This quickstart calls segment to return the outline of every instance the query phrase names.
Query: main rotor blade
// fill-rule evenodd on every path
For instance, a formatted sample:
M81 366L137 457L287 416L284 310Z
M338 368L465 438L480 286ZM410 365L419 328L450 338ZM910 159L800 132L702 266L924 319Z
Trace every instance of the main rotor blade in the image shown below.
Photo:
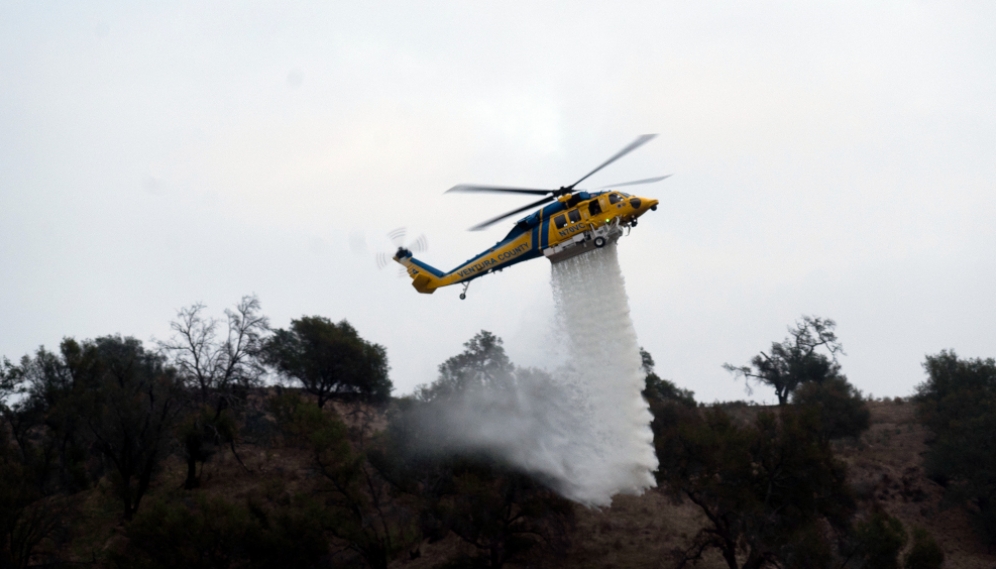
M457 192L479 192L502 193L517 193L539 195L544 195L549 194L554 190L527 189L489 186L465 185L461 184L449 189L444 193Z
M521 212L552 201L556 198L549 196L542 199L496 217L481 223L469 229L471 231L476 231L484 229L506 218Z
M627 186L646 184L658 182L663 180L671 176L670 174L664 176L635 181L628 182L624 183L612 184L600 187L594 189L602 189Z
M658 134L646 134L639 137L612 157L570 186L566 189L572 189L578 185L578 184L603 168L629 153L656 137Z

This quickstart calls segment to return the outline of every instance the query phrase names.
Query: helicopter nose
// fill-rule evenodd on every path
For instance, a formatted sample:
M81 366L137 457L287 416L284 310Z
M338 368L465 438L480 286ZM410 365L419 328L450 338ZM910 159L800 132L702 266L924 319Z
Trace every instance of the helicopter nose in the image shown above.
M636 215L641 215L649 210L656 210L658 204L658 200L646 198L632 197L634 198L630 198L630 204L635 211Z

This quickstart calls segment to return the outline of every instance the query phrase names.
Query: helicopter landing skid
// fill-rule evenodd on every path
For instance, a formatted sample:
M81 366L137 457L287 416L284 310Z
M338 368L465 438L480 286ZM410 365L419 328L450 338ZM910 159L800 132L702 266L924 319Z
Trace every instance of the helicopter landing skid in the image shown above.
M553 264L603 247L608 244L617 242L623 232L616 219L610 224L604 225L594 230L590 230L577 235L571 240L543 250L544 256L549 259Z

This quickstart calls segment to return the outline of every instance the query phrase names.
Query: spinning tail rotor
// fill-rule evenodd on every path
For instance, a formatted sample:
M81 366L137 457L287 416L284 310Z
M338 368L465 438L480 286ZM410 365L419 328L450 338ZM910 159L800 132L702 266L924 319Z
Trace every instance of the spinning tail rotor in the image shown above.
M389 232L387 236L395 249L394 253L378 252L375 259L378 269L383 269L393 262L393 257L404 251L410 254L419 254L428 250L428 241L425 235L421 234L415 239L406 245L406 239L407 231L405 227L400 227ZM406 272L403 267L399 273L399 276L404 276Z

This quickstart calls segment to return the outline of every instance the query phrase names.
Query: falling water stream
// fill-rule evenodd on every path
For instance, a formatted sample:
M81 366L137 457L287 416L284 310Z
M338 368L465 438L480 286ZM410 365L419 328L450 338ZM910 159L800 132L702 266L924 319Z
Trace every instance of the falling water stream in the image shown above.
M641 394L644 384L639 347L630 314L623 276L619 265L616 244L611 244L601 249L556 263L552 267L552 284L556 309L556 324L563 340L568 363L564 373L579 394L582 410L579 419L587 439L573 449L573 476L561 490L567 497L592 504L606 504L615 493L639 493L655 484L652 473L659 465L652 445L651 414Z
M637 340L630 313L615 243L602 248L552 265L552 283L556 316L551 328L550 345L567 362L549 375L519 369L512 383L490 388L470 389L436 409L425 420L435 445L446 450L486 451L546 480L555 489L565 497L590 506L608 506L616 493L638 494L655 485L653 473L658 464L652 443L651 414L641 394L644 382Z

